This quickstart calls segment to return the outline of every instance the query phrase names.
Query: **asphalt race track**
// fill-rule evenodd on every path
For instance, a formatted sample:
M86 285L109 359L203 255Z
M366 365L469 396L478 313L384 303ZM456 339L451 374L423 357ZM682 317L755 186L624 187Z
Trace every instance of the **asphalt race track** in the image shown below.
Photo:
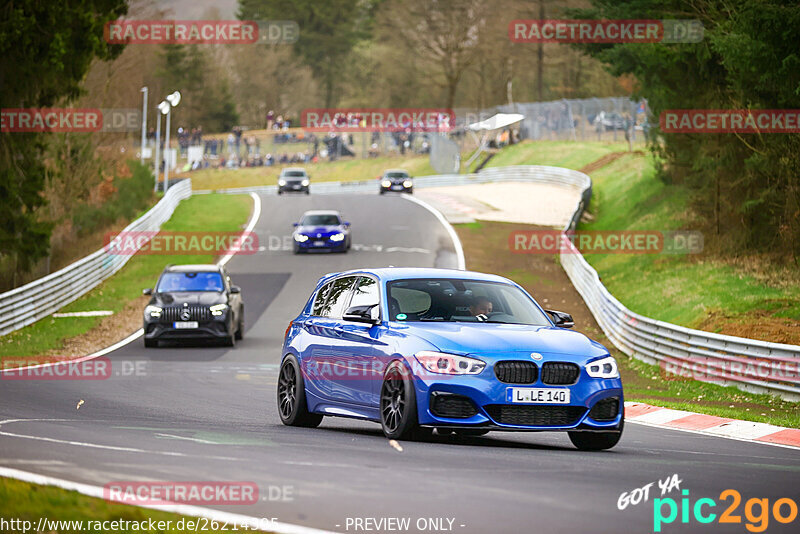
M120 480L186 480L253 481L259 485L262 500L256 505L219 507L232 512L335 531L353 531L352 518L410 518L411 532L416 532L419 518L445 518L444 525L457 532L563 532L588 533L653 532L653 499L661 496L657 481L678 474L692 504L699 498L714 498L718 515L728 506L718 498L723 489L738 489L744 502L751 497L799 499L800 452L791 449L629 424L621 443L610 452L577 452L565 434L537 433L514 434L494 433L478 438L434 437L430 443L402 443L402 453L391 446L376 424L327 417L318 429L288 428L279 423L274 392L283 333L321 275L354 267L401 266L456 267L456 254L445 227L427 210L399 196L377 196L263 196L262 214L256 228L262 250L257 254L236 256L227 264L235 283L242 286L248 323L245 338L232 349L204 345L143 349L141 338L109 354L115 376L99 381L0 381L0 465L97 486ZM347 254L312 254L296 256L283 248L283 241L304 209L338 208L353 225L353 249ZM699 524L689 513L690 523L664 525L662 532L746 532L743 507L739 505L740 524ZM621 511L616 508L620 494L652 483L649 500ZM771 518L767 532L796 531L796 523L784 526ZM275 487L286 488L285 498L277 497ZM676 489L669 495L678 501L682 497ZM134 367L139 376L123 376Z

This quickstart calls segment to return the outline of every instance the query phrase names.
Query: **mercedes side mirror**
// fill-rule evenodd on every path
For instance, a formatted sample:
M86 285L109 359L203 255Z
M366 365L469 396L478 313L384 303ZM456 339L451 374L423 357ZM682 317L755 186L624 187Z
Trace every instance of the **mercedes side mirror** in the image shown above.
M153 289L151 288L147 288L142 290L142 294L147 296L152 295L153 291Z
M574 322L572 316L568 313L552 310L544 310L549 314L555 325L555 326L563 328L571 328L574 326Z
M230 289L230 293L232 294L236 294L241 293L241 288L238 286L232 285Z

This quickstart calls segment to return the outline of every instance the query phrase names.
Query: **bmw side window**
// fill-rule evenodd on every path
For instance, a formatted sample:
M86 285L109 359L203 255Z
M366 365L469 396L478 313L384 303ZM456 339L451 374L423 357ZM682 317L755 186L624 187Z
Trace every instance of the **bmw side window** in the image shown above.
M344 309L351 296L351 289L356 277L351 276L338 279L333 281L325 303L322 308L320 315L326 317L341 318Z
M379 303L379 298L378 283L373 278L367 277L361 277L353 292L352 300L348 306L377 306Z
M312 315L317 316L324 316L325 305L327 298L329 292L333 283L334 282L329 282L322 287L318 292L315 299L312 309Z

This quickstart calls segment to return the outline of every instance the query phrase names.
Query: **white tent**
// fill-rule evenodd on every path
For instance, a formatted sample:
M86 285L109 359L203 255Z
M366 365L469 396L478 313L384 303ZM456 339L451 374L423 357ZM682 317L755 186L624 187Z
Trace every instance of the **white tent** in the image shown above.
M499 113L487 119L468 125L466 128L472 132L483 132L480 139L477 139L477 134L471 133L478 141L479 146L470 158L466 162L467 169L480 155L488 150L489 132L505 128L518 123L524 120L525 116L517 113Z
M526 117L524 115L515 113L511 114L499 113L485 120L468 125L468 129L475 131L487 131L505 128L521 121Z

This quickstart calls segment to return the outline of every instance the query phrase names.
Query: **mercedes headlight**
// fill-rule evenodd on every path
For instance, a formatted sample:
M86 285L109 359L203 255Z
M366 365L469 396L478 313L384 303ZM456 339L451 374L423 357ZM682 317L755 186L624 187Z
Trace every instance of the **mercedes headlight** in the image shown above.
M286 181L283 179L279 179L278 181L278 185L282 187L286 185Z
M144 311L145 315L153 318L159 318L162 312L162 308L157 306L151 305L147 305Z
M308 241L309 237L305 235L301 234L295 234L294 236L294 240L301 243L304 242Z
M339 242L343 240L344 240L345 236L343 233L337 233L330 236L330 240L335 242Z
M412 180L405 180L403 183L404 188L411 188L413 184Z
M381 183L382 186L386 188L390 187L392 184L390 180L383 180Z
M588 363L586 366L587 374L592 377L597 378L604 378L608 379L615 378L619 378L618 366L614 357L609 356Z
M440 374L463 375L469 374L472 375L478 374L485 368L486 363L478 359L450 354L430 351L421 351L414 355L416 359L427 371Z
M227 309L229 304L223 303L215 305L211 306L210 305L209 311L210 310L212 315L215 316L219 316L223 314Z
M308 179L303 179L301 183L302 186L305 187L309 186L310 182Z

